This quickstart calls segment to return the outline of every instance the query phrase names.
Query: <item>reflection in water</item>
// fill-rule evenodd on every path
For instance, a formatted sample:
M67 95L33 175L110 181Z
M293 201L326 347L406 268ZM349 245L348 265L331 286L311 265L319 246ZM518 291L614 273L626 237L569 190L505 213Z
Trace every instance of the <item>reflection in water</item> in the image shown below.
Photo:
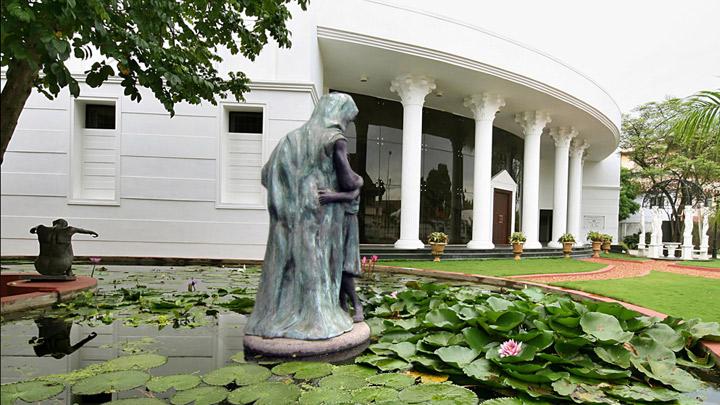
M62 319L42 317L35 320L38 330L38 337L34 337L29 341L38 357L41 357L49 355L57 359L63 358L65 356L71 354L96 337L97 333L93 331L86 337L78 342L74 346L70 344L71 340L70 335L73 323Z

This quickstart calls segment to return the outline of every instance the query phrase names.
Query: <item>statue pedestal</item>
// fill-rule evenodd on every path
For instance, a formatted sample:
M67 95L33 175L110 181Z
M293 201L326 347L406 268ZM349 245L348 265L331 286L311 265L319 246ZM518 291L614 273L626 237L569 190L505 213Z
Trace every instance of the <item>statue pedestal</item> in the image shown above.
M321 340L304 340L284 338L266 338L246 334L243 341L246 358L255 355L272 358L333 361L340 361L351 358L363 352L369 343L370 333L370 327L364 322L353 323L352 330L333 338Z
M648 257L653 258L659 258L662 254L662 245L658 245L652 244L650 245L649 246L649 250Z
M693 258L693 245L684 245L680 248L682 248L682 254L681 258L684 260L692 260Z
M699 260L709 260L709 257L708 252L709 246L707 245L701 245L700 248Z
M647 257L648 253L645 244L639 244L638 247L638 256L643 257Z

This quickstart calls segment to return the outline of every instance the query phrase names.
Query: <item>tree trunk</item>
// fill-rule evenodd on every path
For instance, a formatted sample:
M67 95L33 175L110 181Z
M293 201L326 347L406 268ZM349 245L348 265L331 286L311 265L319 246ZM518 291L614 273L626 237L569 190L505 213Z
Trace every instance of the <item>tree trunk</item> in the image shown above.
M4 159L4 155L6 151L17 124L20 115L33 87L33 83L38 73L38 69L33 69L26 60L10 62L7 72L5 85L0 96L0 140L1 144L0 165Z

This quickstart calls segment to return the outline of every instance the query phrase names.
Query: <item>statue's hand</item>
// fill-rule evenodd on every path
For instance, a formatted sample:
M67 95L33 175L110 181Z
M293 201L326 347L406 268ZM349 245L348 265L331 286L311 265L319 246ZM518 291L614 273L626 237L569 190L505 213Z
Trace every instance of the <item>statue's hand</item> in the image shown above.
M335 202L336 197L337 193L327 190L318 190L318 195L319 201L322 205L326 205Z
M95 232L91 232L91 234L93 238L97 238L99 235Z

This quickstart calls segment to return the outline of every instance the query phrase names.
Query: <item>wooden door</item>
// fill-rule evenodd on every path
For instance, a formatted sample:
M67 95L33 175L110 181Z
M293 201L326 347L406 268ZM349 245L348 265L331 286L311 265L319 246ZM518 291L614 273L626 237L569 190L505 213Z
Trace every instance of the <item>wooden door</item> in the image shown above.
M493 217L493 243L497 245L505 245L509 244L509 240L511 229L511 202L512 194L510 191L495 189L494 192Z

